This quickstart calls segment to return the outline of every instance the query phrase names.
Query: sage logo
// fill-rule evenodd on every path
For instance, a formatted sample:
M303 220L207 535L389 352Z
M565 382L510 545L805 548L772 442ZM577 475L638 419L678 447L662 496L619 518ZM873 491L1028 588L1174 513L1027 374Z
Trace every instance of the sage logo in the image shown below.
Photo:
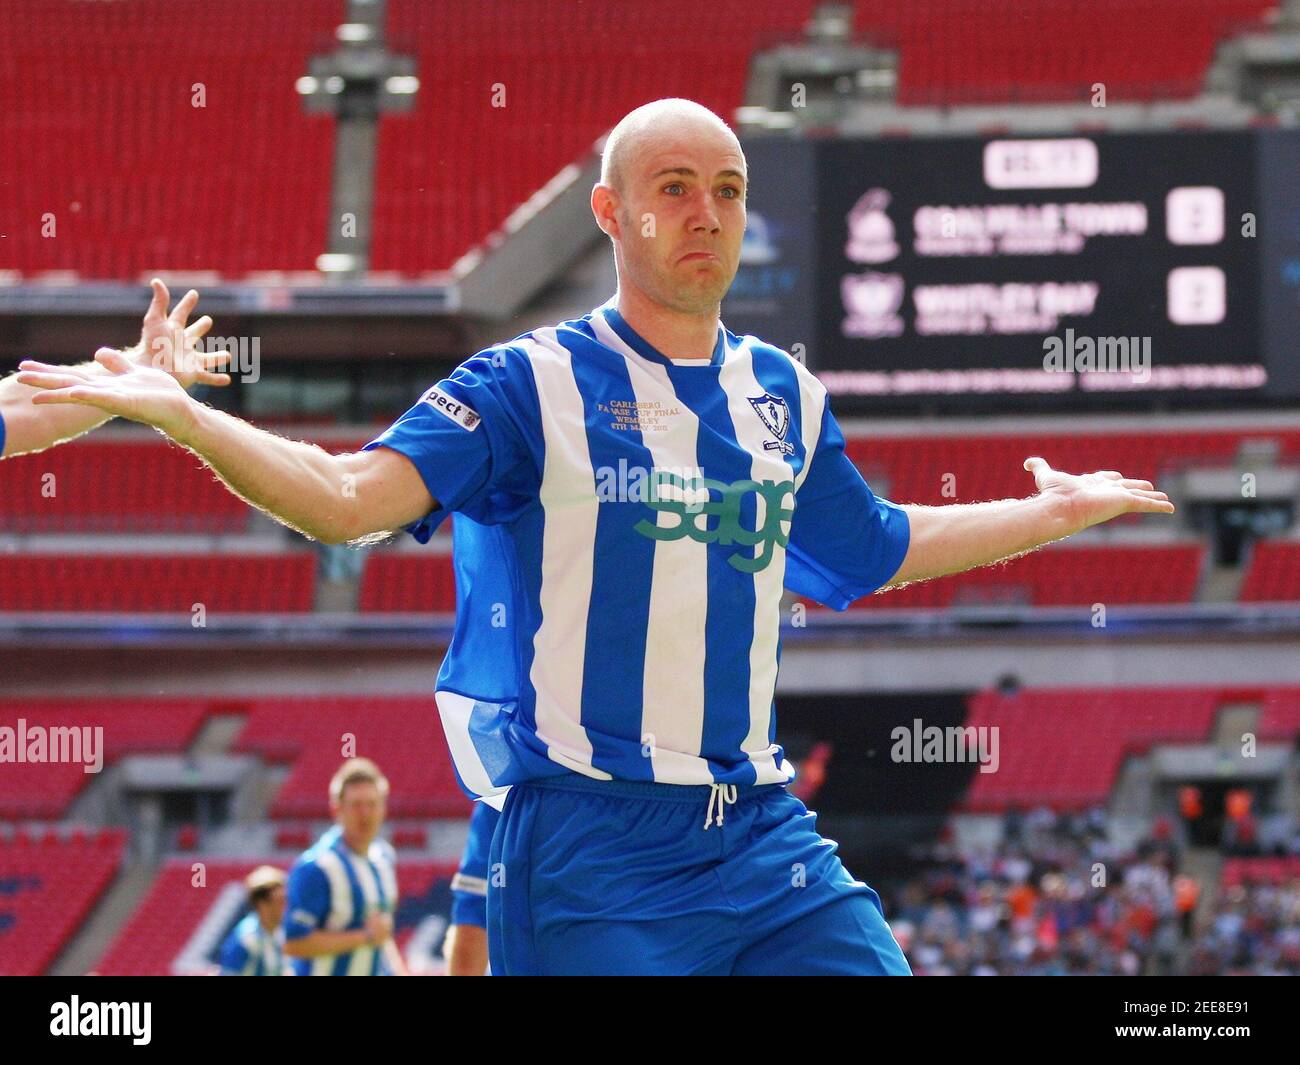
M151 1003L119 1002L82 1002L75 993L68 1002L57 1001L51 1005L50 1034L56 1036L130 1036L134 1045L148 1045L151 1040Z
M736 544L753 551L739 550L728 556L729 565L742 572L755 573L767 567L773 558L775 546L787 547L789 537L787 524L793 517L794 482L790 480L779 482L742 479L729 484L707 478L685 479L670 473L663 473L654 479L647 505L660 513L676 517L677 523L665 526L646 520L639 521L633 528L643 535L660 541L674 541L687 537L699 543L729 545ZM763 502L758 528L747 528L741 520L743 499L751 494ZM790 506L786 506L786 496L792 497Z

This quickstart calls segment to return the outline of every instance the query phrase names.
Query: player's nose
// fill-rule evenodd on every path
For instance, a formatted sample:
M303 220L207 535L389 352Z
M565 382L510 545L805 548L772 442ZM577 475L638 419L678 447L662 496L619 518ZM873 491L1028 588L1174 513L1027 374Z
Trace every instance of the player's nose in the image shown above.
M693 232L700 232L719 233L721 228L720 220L711 196L706 192L696 197L693 210L690 219L690 226Z

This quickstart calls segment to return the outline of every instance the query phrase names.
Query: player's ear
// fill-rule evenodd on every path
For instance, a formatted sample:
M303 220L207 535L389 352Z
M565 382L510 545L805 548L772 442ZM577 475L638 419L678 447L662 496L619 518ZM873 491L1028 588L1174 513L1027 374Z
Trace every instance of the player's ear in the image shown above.
M616 239L620 237L618 218L619 197L617 191L610 186L598 183L593 188L591 196L591 207L598 226L606 235Z

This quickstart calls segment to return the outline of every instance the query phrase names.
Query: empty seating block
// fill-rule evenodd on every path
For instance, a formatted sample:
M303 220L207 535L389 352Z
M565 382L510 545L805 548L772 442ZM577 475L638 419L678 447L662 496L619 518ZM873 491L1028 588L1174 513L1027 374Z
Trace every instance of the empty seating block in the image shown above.
M66 839L50 836L35 842L21 833L9 841L0 840L0 975L42 975L49 968L113 880L121 862L125 838L121 832L109 831L89 840L83 833Z
M200 603L208 618L225 613L304 613L313 608L316 558L308 552L289 554L225 555L0 555L0 611L29 612L179 613L188 615Z
M1277 6L1276 0L1039 0L1032 3L989 4L979 0L854 0L855 28L859 35L899 51L898 99L903 105L938 105L1090 100L1096 83L1105 85L1107 101L1194 97L1199 92L1218 41Z
M307 114L293 85L314 56L334 50L334 29L347 17L344 0L229 0L217 5L188 0L8 0L0 41L0 140L13 149L0 158L0 186L12 193L0 209L7 265L26 273L70 269L87 278L134 278L147 271L212 270L233 278L263 270L312 270L328 233L334 124L330 115ZM387 29L390 48L416 57L420 88L412 113L385 115L379 126L372 267L412 276L448 269L467 252L491 242L511 214L633 108L657 97L686 95L729 117L741 102L754 51L801 35L815 0L751 0L742 8L674 0L618 5L566 4L543 0L434 4L421 0L390 0ZM904 105L1090 99L1099 82L1112 100L1192 96L1199 90L1218 41L1276 7L1276 0L1038 0L1033 4L988 5L980 0L855 0L856 34L900 51L898 98ZM167 68L139 61L151 39L170 42Z
M358 607L363 612L397 613L450 612L455 610L455 581L451 555L434 553L414 554L394 552L375 552L367 560L361 584Z
M373 759L389 779L391 790L387 809L391 818L466 817L471 805L457 785L434 697L352 697L252 700L247 721L236 742L234 749L291 764L290 773L270 810L273 819L328 818L328 781L344 760L344 745L354 736L356 754Z
M1260 739L1287 742L1293 744L1300 743L1300 687L1279 686L1268 690L1263 696L1258 728Z
M857 600L851 608L890 609L944 609L956 606L1021 604L1042 607L1136 604L1185 603L1193 601L1203 553L1201 544L1162 546L1053 546L1010 561L879 593Z
M48 738L54 729L82 729L74 744L70 735L59 743L73 758L80 754L84 761L5 763L0 770L0 817L14 819L60 817L75 797L95 776L85 771L86 759L97 753L106 765L131 753L175 753L184 751L197 735L208 710L205 701L187 699L68 698L8 699L0 700L0 726L14 729L40 727ZM102 728L102 749L92 730ZM91 747L82 746L89 734Z
M1226 888L1242 885L1266 884L1281 886L1300 879L1300 856L1283 857L1231 858L1224 862L1221 874L1221 887Z
M1254 545L1239 596L1241 602L1294 601L1300 598L1300 541L1261 541Z
M194 454L160 440L115 440L107 431L15 462L0 463L0 528L7 532L81 532L130 533L145 531L199 533L235 533L248 526L249 506L228 491Z
M412 275L449 268L466 252L485 243L515 210L567 166L586 157L595 142L631 109L657 98L685 95L729 118L743 100L750 59L756 48L774 39L798 36L813 6L812 0L751 0L743 9L678 0L616 5L554 3L550 0L433 4L420 0L389 0L389 36L393 49L417 56L421 86L412 114L388 116L381 125L377 161L373 267ZM582 61L571 62L575 48Z
M86 278L132 279L147 271L214 270L233 277L261 270L310 270L324 247L328 221L334 123L328 115L306 114L293 83L307 71L310 56L334 49L333 31L346 14L344 0L305 0L284 4L237 0L213 4L188 0L132 0L128 3L88 3L81 0L7 0L0 32L0 140L8 149L0 154L0 232L5 232L3 265L25 271L74 270ZM148 55L165 47L167 62L148 61Z
M1132 477L1151 480L1159 487L1161 477L1182 469L1230 465L1243 443L1256 440L1275 440L1281 460L1293 465L1300 461L1300 430L1253 431L1223 430L1189 432L1031 433L984 435L873 435L870 430L848 427L846 452L871 484L887 479L887 497L895 502L940 505L1022 497L1033 492L1033 480L1023 469L1024 458L1038 454L1055 466L1074 473L1113 469Z
M1153 744L1165 742L1203 742L1208 739L1222 695L1216 688L1134 688L1130 689L1026 689L1011 695L988 690L971 697L966 725L975 727L996 726L999 730L999 767L995 773L974 772L964 806L970 811L1002 811L1011 806L1047 805L1059 809L1080 809L1105 801L1127 754L1147 752Z

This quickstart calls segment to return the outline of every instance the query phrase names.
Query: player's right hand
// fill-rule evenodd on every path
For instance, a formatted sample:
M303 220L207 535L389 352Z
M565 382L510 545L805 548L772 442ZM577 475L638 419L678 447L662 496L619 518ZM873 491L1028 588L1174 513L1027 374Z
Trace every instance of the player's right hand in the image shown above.
M33 404L80 403L95 407L109 414L156 427L179 441L193 423L197 406L174 376L160 369L136 364L123 352L112 348L100 348L94 359L109 372L97 374L73 367L48 364L33 360L21 361L17 378L21 384L42 390L32 397Z
M392 915L386 912L377 912L370 915L366 920L365 925L369 942L376 946L381 945L391 937L393 930L393 920Z
M198 302L199 294L194 290L188 291L168 315L170 295L166 286L159 278L151 280L152 300L142 322L141 340L125 353L137 364L156 368L173 375L184 388L197 384L222 386L230 383L230 375L218 371L231 359L228 350L206 353L199 349L198 343L212 327L213 321L207 314L187 326L188 317Z

